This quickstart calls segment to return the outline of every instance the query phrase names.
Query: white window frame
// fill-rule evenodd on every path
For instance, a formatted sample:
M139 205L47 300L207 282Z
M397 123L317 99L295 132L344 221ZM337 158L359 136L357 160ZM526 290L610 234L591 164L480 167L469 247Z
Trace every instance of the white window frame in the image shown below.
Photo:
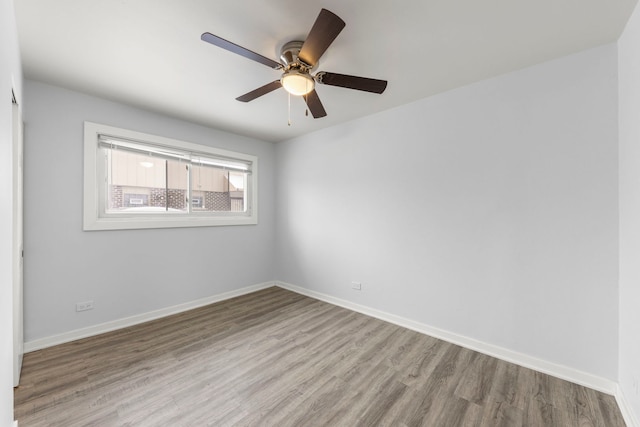
M258 223L258 158L252 155L230 151L173 139L91 122L84 122L84 214L83 227L84 231L189 227L242 225L253 225ZM175 213L167 214L161 213L109 214L105 212L104 188L106 188L106 173L104 166L104 160L100 154L100 137L108 136L176 150L207 154L214 157L238 160L251 165L251 173L247 175L246 202L247 200L246 212L218 212L214 211L186 213Z

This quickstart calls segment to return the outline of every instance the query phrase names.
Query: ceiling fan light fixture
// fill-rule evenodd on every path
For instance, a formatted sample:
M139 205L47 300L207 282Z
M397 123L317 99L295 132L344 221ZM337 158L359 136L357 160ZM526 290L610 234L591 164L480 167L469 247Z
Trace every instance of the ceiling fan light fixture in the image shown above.
M380 94L386 89L387 81L356 76L333 73L322 71L316 72L320 59L346 25L344 21L332 12L322 8L305 40L293 40L286 43L280 48L280 63L208 32L201 34L201 40L274 69L283 72L279 80L274 80L235 99L241 102L249 102L278 89L283 88L287 91L289 95L302 96L313 119L324 118L327 114L315 89L315 83Z
M315 82L313 78L307 73L302 73L294 69L286 72L282 75L281 82L286 91L293 95L298 96L305 95L314 90Z

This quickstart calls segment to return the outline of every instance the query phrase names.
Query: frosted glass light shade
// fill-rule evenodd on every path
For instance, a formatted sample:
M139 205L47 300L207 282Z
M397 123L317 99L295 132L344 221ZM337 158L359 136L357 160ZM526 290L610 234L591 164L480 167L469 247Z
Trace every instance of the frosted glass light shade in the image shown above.
M297 96L305 95L313 90L315 86L315 82L309 74L305 73L301 73L296 70L291 70L283 74L281 81L282 86L290 93Z

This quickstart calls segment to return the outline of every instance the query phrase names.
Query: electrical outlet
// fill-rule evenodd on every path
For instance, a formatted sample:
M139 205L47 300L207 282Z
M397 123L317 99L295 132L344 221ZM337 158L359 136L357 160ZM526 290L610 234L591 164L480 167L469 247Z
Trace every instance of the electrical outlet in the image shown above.
M351 284L352 289L357 290L362 290L362 286L360 282L352 281Z
M76 303L76 312L91 310L93 309L93 301L91 300L92 301L88 301L80 302Z

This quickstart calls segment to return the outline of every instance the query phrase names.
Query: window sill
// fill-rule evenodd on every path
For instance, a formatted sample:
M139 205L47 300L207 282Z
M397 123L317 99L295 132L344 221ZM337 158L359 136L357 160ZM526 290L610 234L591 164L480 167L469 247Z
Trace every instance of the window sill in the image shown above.
M231 226L238 225L257 225L257 216L223 216L214 218L193 216L189 217L180 216L172 217L160 217L146 216L142 218L122 217L110 217L89 219L85 218L83 230L88 231L111 230L142 229L175 228L190 227Z

